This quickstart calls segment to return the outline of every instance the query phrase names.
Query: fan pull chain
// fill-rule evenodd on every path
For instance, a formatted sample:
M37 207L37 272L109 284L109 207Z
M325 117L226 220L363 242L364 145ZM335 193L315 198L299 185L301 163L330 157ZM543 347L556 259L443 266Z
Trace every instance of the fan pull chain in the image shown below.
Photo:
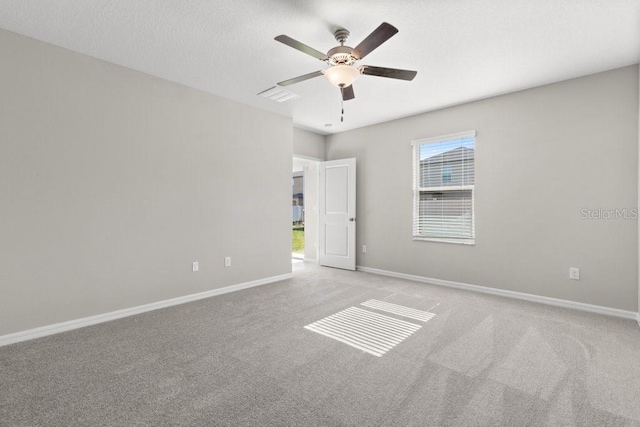
M344 122L344 102L342 99L341 104L341 122Z

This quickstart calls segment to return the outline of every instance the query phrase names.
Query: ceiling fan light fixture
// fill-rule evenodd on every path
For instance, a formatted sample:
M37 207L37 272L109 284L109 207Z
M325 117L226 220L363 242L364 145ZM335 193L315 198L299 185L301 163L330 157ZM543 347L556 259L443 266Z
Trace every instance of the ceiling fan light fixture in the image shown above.
M339 88L342 101L348 101L356 98L352 84L361 75L375 76L410 81L417 75L415 71L365 65L356 68L356 64L398 32L397 28L386 22L384 22L371 33L354 48L345 45L350 32L342 27L334 31L334 36L340 44L331 49L325 54L285 35L276 36L275 40L328 64L329 68L309 73L277 83L281 87L290 85L324 75L332 85Z
M336 65L324 70L324 74L331 84L339 88L342 87L347 87L351 85L360 75L360 70L352 66L348 65Z

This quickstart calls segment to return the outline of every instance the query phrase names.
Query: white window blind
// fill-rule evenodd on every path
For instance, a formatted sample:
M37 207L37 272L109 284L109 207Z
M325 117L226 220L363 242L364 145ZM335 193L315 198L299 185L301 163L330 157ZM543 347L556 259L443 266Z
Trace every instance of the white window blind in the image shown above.
M414 212L413 233L414 239L438 239L463 243L473 243L475 237L474 222L475 147L475 131L416 141L414 143Z

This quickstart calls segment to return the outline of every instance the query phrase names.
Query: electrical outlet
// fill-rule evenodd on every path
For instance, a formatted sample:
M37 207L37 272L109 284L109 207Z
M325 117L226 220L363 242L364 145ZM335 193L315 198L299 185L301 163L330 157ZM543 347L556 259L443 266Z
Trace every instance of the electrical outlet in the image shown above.
M227 267L231 267L231 258L232 257L228 256L224 258L224 266Z
M194 272L198 272L199 270L199 262L196 261L192 263L192 271Z
M362 245L362 253L367 253L367 247L366 245Z
M580 273L579 268L571 267L569 273L569 278L573 280L580 280Z

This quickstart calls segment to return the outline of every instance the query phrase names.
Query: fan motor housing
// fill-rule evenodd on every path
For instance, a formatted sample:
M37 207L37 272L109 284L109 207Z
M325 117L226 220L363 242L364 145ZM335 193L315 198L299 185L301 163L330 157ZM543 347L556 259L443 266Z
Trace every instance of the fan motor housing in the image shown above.
M329 50L327 54L328 62L332 65L353 65L358 59L351 54L353 48L348 46L340 45L342 46L337 46Z

